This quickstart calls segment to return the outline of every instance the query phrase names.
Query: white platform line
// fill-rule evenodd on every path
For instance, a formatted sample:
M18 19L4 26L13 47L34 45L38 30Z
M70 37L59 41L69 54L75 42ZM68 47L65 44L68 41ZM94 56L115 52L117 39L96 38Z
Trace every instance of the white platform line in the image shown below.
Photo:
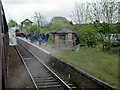
M43 51L48 54L49 54L51 53L47 51L34 44L29 42L30 41L25 40L21 38L17 37L17 38L22 40L26 42L39 49Z

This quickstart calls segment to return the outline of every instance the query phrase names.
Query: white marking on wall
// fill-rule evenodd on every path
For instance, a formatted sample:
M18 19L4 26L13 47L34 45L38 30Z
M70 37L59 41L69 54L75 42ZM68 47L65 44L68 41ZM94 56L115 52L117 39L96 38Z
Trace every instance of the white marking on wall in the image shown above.
M49 52L45 50L34 44L29 42L30 41L24 40L26 39L18 38L28 43L41 50L48 54L51 54Z

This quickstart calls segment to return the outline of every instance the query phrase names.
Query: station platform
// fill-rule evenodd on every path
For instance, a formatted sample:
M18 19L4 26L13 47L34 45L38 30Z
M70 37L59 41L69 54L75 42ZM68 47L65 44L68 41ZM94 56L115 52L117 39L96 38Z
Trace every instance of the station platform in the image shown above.
M56 47L58 48L56 48L51 45L44 46L46 45L43 43L39 46L39 42L37 41L33 41L35 42L31 43L29 39L17 37L18 38L24 40L25 40L25 41L35 45L44 51L50 53L54 53L61 52L60 48Z

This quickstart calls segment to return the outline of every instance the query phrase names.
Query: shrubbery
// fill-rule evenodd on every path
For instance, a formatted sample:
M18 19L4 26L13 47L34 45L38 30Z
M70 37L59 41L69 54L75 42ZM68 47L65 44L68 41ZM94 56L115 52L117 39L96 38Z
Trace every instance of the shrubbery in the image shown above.
M45 28L40 28L40 27L38 28L40 33L41 30L42 33L46 33L46 32L50 34L50 40L51 38L51 34L50 32L54 30L63 26L67 26L74 30L75 30L76 34L79 35L81 41L81 45L79 46L86 47L90 47L94 48L99 45L100 46L102 46L103 50L110 50L112 47L112 50L117 47L118 48L120 44L119 45L119 40L115 42L112 42L111 44L111 40L110 38L112 33L113 33L116 35L114 36L118 38L118 36L117 36L119 32L118 28L119 26L119 24L114 24L102 23L96 22L92 24L93 23L87 24L83 24L81 25L79 24L75 25L70 23L72 22L53 21L55 22L51 22L44 27ZM29 33L30 31L34 31L34 28L36 32L37 26L35 25L33 25L28 29ZM106 39L107 37L107 41Z

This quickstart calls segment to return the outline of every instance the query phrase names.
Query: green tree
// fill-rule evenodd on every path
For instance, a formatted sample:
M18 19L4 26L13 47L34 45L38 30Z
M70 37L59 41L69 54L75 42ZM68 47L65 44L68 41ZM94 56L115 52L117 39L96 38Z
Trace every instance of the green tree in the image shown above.
M88 17L89 3L78 3L78 2L74 4L74 7L72 11L70 16L71 16L72 21L76 23L77 24L84 24L88 23L89 19L88 21L89 18Z
M117 31L118 27L117 29L117 24L112 24L103 22L103 23L96 22L95 25L96 29L98 32L101 38L100 37L100 41L103 47L103 51L106 50L110 50L112 46L111 39L110 40L111 34L111 33L115 34L116 37L118 34L118 29Z
M37 25L35 24L33 25L32 25L28 27L26 28L28 28L27 31L29 33L33 32L37 33ZM38 27L38 34L40 31L40 27Z
M101 0L100 7L101 5L101 14L103 18L103 21L108 23L112 23L117 21L118 19L117 14L118 16L118 5L117 0L105 0L107 1Z
M54 17L52 18L50 23L46 25L45 29L46 28L49 30L47 31L52 31L63 26L66 26L71 27L72 25L71 26L70 21L69 21L64 17L59 17L61 16L57 17Z
M96 46L98 44L98 40L97 31L93 24L87 24L89 25L84 25L79 34L81 41L81 45L84 46L92 47L92 48Z
M69 21L64 17L58 16L60 17L54 17L51 19L51 23L60 22L65 23L69 23Z
M100 40L103 46L103 51L104 49L104 48L110 50L112 45L111 46L111 41L110 36L111 38L111 33L112 33L114 32L115 34L115 29L111 28L114 26L113 23L117 23L116 22L118 18L117 16L118 14L118 5L117 0L102 0L99 2L91 3L90 7L92 7L91 11L92 10L91 14L90 12L90 17L92 17L92 21L91 22L95 21L95 25L96 29L101 37L101 40ZM98 23L100 22L104 22L102 23ZM97 20L98 22L96 22Z
M43 16L40 12L36 13L38 12L35 12L36 18L36 23L38 23L38 26L44 28L42 27L46 27L44 26L48 23L45 16Z

